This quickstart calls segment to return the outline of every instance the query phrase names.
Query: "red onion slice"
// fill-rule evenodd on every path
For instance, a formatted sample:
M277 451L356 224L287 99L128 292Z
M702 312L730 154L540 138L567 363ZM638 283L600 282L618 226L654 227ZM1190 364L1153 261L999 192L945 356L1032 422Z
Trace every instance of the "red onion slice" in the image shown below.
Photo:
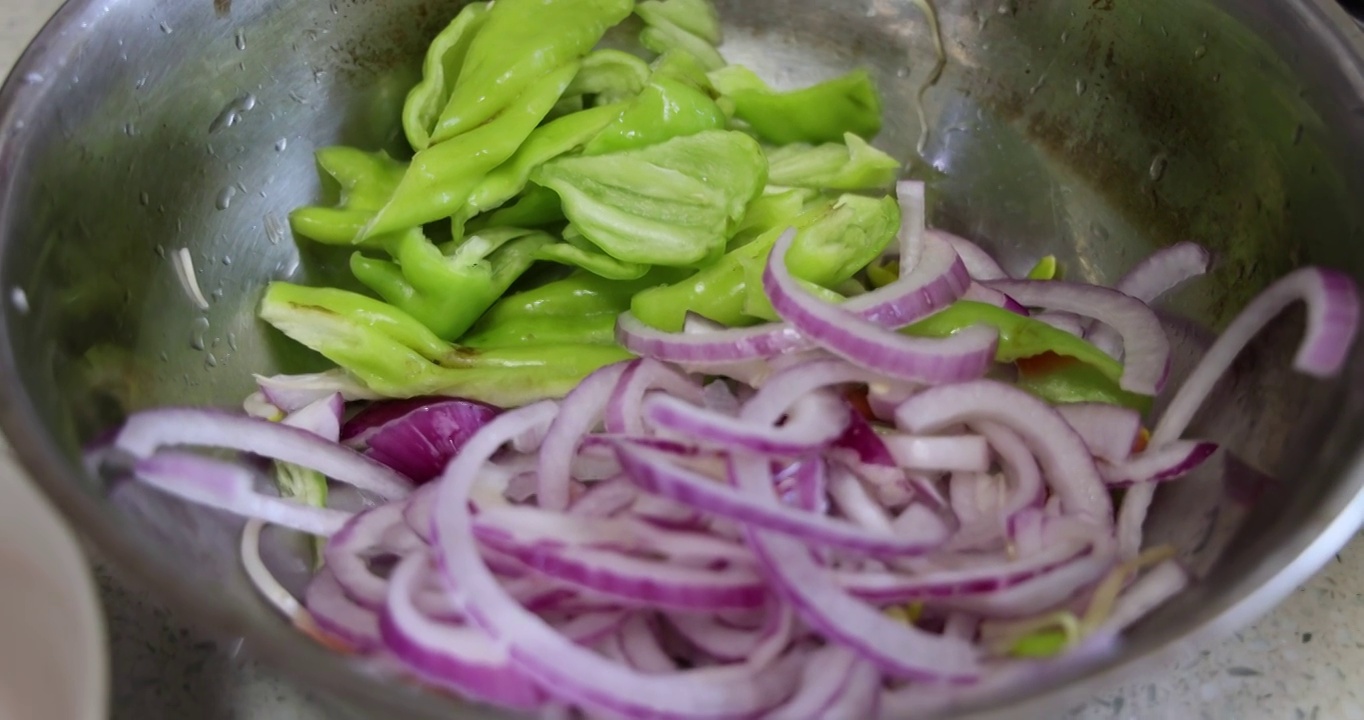
M385 645L403 665L426 682L455 690L465 696L515 709L534 709L545 702L545 693L531 680L513 666L505 646L475 626L435 621L422 614L413 603L413 593L429 559L425 553L413 553L401 561L393 571L392 586L379 623L379 630Z
M845 308L824 303L800 287L782 262L794 239L794 232L788 231L775 243L763 275L764 286L778 315L817 345L859 366L898 379L931 383L957 382L983 376L993 361L997 333L992 329L977 327L964 329L945 339L917 338L890 332L881 326L863 319ZM960 291L948 291L944 295L927 299L923 306L926 311L942 307L960 297Z
M305 591L304 602L314 622L325 632L338 638L357 651L364 652L381 646L378 615L374 611L361 607L348 599L329 569L324 567L310 581Z
M1203 441L1174 441L1159 448L1151 449L1120 463L1098 462L1098 469L1105 484L1110 487L1128 487L1140 483L1158 483L1181 478L1202 464L1219 448L1215 443Z
M627 364L610 397L605 412L605 427L608 432L636 435L645 435L641 409L646 393L657 389L669 395L680 397L695 405L700 405L703 399L701 388L689 378L670 367L652 359L642 358Z
M1111 502L1098 474L1093 459L1081 439L1051 406L1015 387L990 380L989 379L930 388L906 401L896 412L897 423L908 432L923 433L965 422L989 420L1004 424L1020 436L1034 452L1045 473L1046 481L1060 498L1067 512L1081 515L1109 527L1112 522Z
M786 422L780 427L754 425L737 418L701 408L674 397L655 394L643 403L644 418L658 428L690 439L704 445L732 450L740 449L769 456L794 457L818 451L835 440L843 433L847 416L844 403L825 393L803 395L793 403Z
M926 223L926 209L925 184L920 181L901 181L896 184L896 194L901 213L901 226L899 232L899 248L901 277L906 276L919 266L924 250Z
M990 468L989 448L985 438L978 435L934 436L921 436L894 433L879 436L898 467L914 470L987 472Z
M293 412L334 393L340 393L346 401L381 399L381 395L367 388L344 370L336 369L314 374L280 375L269 377L254 375L261 393L267 401L286 413Z
M773 711L771 717L796 719L831 718L868 718L876 716L873 711L879 695L881 678L874 666L861 660L856 653L839 646L825 646L811 652L805 664L796 694L787 703Z
M960 299L979 302L1010 311L1016 314L1026 316L1030 315L1027 308L1011 297L999 291L978 282L973 282Z
M254 490L255 473L243 466L188 453L163 451L135 463L133 470L139 480L164 492L194 503L227 511L243 517L259 519L265 522L324 537L338 532L352 516L348 513L309 505L296 501L260 494Z
M309 431L318 436L334 442L339 440L341 429L341 420L346 407L341 393L333 393L289 414L281 420L283 424Z
M480 468L500 446L526 427L550 422L556 408L550 403L538 403L503 414L476 435L443 474L435 519L442 569L458 589L471 618L507 647L515 665L559 698L591 709L622 715L646 715L664 720L727 720L758 715L786 700L799 668L791 663L777 663L761 670L740 666L684 671L661 675L643 674L603 658L575 644L507 596L483 562L476 549L469 506L469 491Z
M947 243L961 258L971 278L977 281L1007 280L1009 276L992 256L978 245L954 234L935 228L926 230L927 236Z
M1302 268L1278 280L1249 303L1216 340L1173 397L1152 433L1148 447L1157 448L1177 438L1183 433L1219 378L1225 374L1234 359L1256 334L1289 305L1301 299L1307 306L1307 329L1294 360L1295 369L1311 376L1323 378L1338 374L1354 341L1360 314L1357 290L1349 277L1337 271L1317 268ZM1140 551L1142 526L1156 487L1150 484L1140 484L1128 489L1118 521L1118 535L1123 557L1133 557Z
M794 616L789 606L784 603L774 603L764 614L766 619L762 625L751 631L738 630L724 623L714 614L674 613L668 615L669 622L687 641L717 660L733 662L745 662L756 667L764 667L774 661L787 645L794 626Z
M566 396L542 443L538 457L538 475L537 504L545 510L563 510L569 506L569 485L573 460L583 439L600 421L613 392L626 370L628 363L617 363L594 371Z
M1095 457L1112 462L1121 462L1130 457L1139 438L1141 429L1141 415L1134 410L1118 406L1101 403L1071 403L1056 405L1056 410L1078 434Z
M1160 390L1168 369L1170 358L1169 342L1160 323L1150 308L1140 301L1109 288L1059 281L992 281L990 287L1005 293L1024 305L1068 312L1097 320L1113 328L1122 337L1124 368L1119 384L1122 389L1144 395L1153 395Z
M1117 599L1110 614L1096 632L1120 632L1148 614L1167 600L1180 592L1190 584L1189 573L1176 560L1167 560L1153 568L1136 581Z
M449 460L475 431L499 412L496 408L480 403L455 398L415 398L406 400L373 403L357 414L344 426L345 443L418 483L425 482L439 474Z
M369 567L367 559L383 555L402 557L421 548L423 543L404 521L403 513L404 507L402 503L388 503L358 514L329 539L323 551L325 561L350 600L364 607L377 610L382 607L389 592L389 581L374 574Z
M848 594L838 586L831 572L817 563L804 543L796 538L765 530L754 524L745 525L745 535L772 582L805 621L820 634L853 650L861 657L893 677L941 680L971 680L979 673L974 650L969 643L933 635L894 620ZM770 487L761 485L766 463L761 458L738 456L731 458L732 476L752 479L739 481L740 488L757 504L777 507L777 500Z
M183 445L225 448L252 453L319 471L331 479L369 491L388 499L403 498L411 492L412 484L396 472L347 448L319 437L309 431L260 419L205 409L171 408L143 411L129 418L114 440L114 446L141 458L147 458L160 447Z
M985 437L1011 485L1009 493L999 508L1005 519L1028 507L1040 507L1046 495L1041 473L1034 456L1018 434L1003 424L986 420L976 420L969 424L970 428Z
M1210 260L1208 252L1199 245L1189 242L1181 242L1153 253L1128 271L1114 286L1116 290L1148 304L1187 280L1203 275L1207 270ZM1099 325L1090 329L1087 335L1091 342L1107 353L1115 356L1121 346L1121 340L1112 328L1104 325Z
M938 546L947 539L949 533L945 524L925 522L904 535L894 536L866 531L856 526L786 506L761 502L742 490L743 485L763 484L772 489L771 469L764 466L758 476L747 478L731 475L731 480L739 489L727 487L714 480L675 465L667 455L622 442L617 449L622 465L640 487L712 514L749 525L754 525L796 537L809 544L835 547L876 556L919 555Z

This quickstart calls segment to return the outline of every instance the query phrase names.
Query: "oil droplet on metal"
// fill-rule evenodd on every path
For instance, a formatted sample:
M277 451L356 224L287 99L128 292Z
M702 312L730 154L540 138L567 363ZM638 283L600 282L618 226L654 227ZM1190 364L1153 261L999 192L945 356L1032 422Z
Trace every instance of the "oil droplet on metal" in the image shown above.
M219 210L225 210L229 209L231 202L239 190L234 186L227 186L219 192L215 200L215 207Z
M1168 163L1168 157L1163 153L1156 156L1152 162L1149 171L1150 178L1154 182L1161 180L1166 170Z

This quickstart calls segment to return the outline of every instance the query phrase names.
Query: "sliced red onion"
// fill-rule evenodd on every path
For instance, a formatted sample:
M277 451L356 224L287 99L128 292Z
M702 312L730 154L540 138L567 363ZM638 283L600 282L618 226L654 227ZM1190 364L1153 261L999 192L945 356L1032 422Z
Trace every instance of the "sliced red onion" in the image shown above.
M794 238L794 233L788 230L775 244L764 272L763 283L777 313L814 343L856 365L897 379L931 383L955 382L983 376L993 360L997 334L993 329L978 327L964 329L944 339L920 338L897 334L859 317L845 308L827 304L805 291L793 278L782 262ZM952 302L961 292L949 293L944 304Z
M506 647L476 626L435 621L423 615L413 603L413 593L429 559L425 553L415 553L402 560L394 570L392 588L380 619L379 628L384 644L407 668L426 682L455 690L465 696L515 709L534 709L544 703L546 695L537 684L513 666Z
M1080 316L1074 313L1049 311L1032 315L1033 319L1074 336L1083 337L1086 323ZM1107 354L1114 355L1113 351Z
M896 536L866 531L856 526L782 505L762 503L748 493L724 486L712 479L682 468L671 462L668 455L623 443L618 448L618 455L631 478L642 488L716 515L750 525L755 525L800 538L809 544L829 546L872 555L885 556L922 554L947 540L948 530L944 524L925 522L912 533ZM744 479L731 476L731 483L764 484L772 493L772 473L765 465L757 477Z
M880 675L874 666L861 660L855 652L839 646L825 646L811 652L805 665L796 694L786 703L772 712L772 718L867 718L875 716L869 710L873 707L880 689Z
M630 615L626 610L604 610L583 613L556 625L559 632L576 643L585 646L592 646L618 631Z
M1307 306L1307 329L1294 360L1295 370L1323 379L1339 372L1353 344L1359 321L1359 299L1353 280L1338 271L1310 267L1297 270L1277 281L1251 301L1216 340L1176 393L1154 429L1148 447L1157 448L1177 438L1183 433L1219 378L1225 374L1234 359L1256 334L1289 305L1301 299ZM1118 521L1119 542L1124 557L1134 557L1140 550L1142 525L1156 488L1151 484L1141 484L1128 489Z
M573 460L583 439L601 420L612 394L626 371L629 363L618 363L596 370L575 387L565 398L546 435L539 451L537 504L545 510L563 510L569 506L569 485Z
M906 435L902 433L890 433L879 437L896 464L902 468L914 470L987 472L990 468L989 447L984 437L977 435L929 436Z
M785 503L806 511L823 515L827 510L827 465L822 459L815 457L795 462L776 477L775 484Z
M313 576L305 591L304 602L313 620L323 631L341 640L357 651L365 652L381 645L378 615L373 611L355 604L346 597L329 568L324 567Z
M1160 390L1168 370L1170 359L1169 342L1157 317L1144 303L1115 290L1098 286L1058 281L993 281L990 286L1009 295L1026 306L1068 312L1097 320L1111 327L1122 337L1124 368L1119 384L1122 389L1144 395L1154 395Z
M374 574L369 567L368 559L383 555L403 557L423 547L421 539L408 527L403 516L404 505L397 503L388 503L356 515L342 528L330 537L323 551L325 561L350 600L364 607L376 610L382 608L389 591L389 581Z
M381 399L381 395L369 389L344 370L336 369L313 374L281 375L266 377L259 375L255 376L258 387L266 400L286 413L297 411L310 404L335 393L340 393L345 400L366 400Z
M147 458L160 447L183 445L226 448L247 452L298 465L320 472L332 479L379 495L387 499L402 498L411 492L411 483L396 472L347 448L326 440L304 430L261 419L206 409L172 408L144 411L129 418L113 442L115 446L140 458Z
M572 516L592 518L604 518L613 516L630 506L638 496L638 492L628 479L622 477L592 484L586 492L574 501L567 511Z
M320 437L334 442L339 439L341 431L341 420L346 407L341 393L333 393L289 414L280 421L284 424L311 432Z
M1096 632L1121 632L1188 586L1190 582L1189 573L1175 560L1168 560L1157 565L1132 584L1116 601L1111 612Z
M646 715L663 720L717 720L758 715L786 700L799 668L790 663L777 663L761 670L742 666L701 669L661 675L646 675L600 657L576 645L506 595L480 557L475 546L473 520L469 510L469 491L480 468L500 446L526 427L549 422L555 412L552 404L538 403L503 414L474 437L443 475L434 516L442 568L463 598L469 615L507 648L515 665L561 699L587 708L620 715Z
M1199 245L1189 242L1181 242L1153 253L1128 271L1114 287L1118 291L1149 304L1181 283L1204 274L1207 270L1210 260L1208 252ZM1089 329L1086 336L1091 342L1107 353L1116 357L1122 342L1113 328L1101 324Z
M870 496L856 475L844 467L837 467L830 475L829 494L841 515L853 523L873 532L888 536L894 535L895 531L890 518L882 507Z
M950 637L956 637L971 642L975 640L980 624L979 618L966 613L954 612L948 614L944 626L943 635Z
M1214 443L1203 441L1174 441L1158 448L1148 450L1119 463L1099 462L1098 469L1105 484L1110 487L1128 487L1140 483L1158 483L1177 479L1183 477L1206 461L1219 447Z
M1095 457L1112 462L1121 462L1130 457L1141 433L1141 415L1134 410L1104 403L1071 403L1058 405L1056 409L1081 438Z
M738 630L724 623L715 614L673 613L668 616L669 623L689 642L705 653L718 660L732 662L746 662L757 667L763 667L771 663L786 648L794 623L794 617L789 606L783 603L776 603L765 613L766 621L754 630Z
M800 397L793 403L785 423L779 427L754 425L737 418L705 409L671 396L656 394L644 401L643 412L645 419L660 429L692 439L702 444L733 450L741 449L769 456L790 457L816 452L837 439L846 427L841 421L847 417L843 401L825 393L812 393Z
M703 386L703 406L708 409L721 414L732 416L737 415L741 402L727 382L720 380L714 380Z
M702 401L701 389L695 382L668 366L648 358L641 358L628 364L610 396L605 413L605 427L608 432L645 435L641 409L646 393L656 390L684 399L698 406Z
M562 548L577 547L706 562L718 560L741 564L753 564L746 546L704 534L665 529L633 517L607 518L585 518L542 510L529 506L501 506L481 509L475 517L476 533L480 540L487 545L504 550L515 547L553 551Z
M1045 473L1045 478L1068 512L1083 515L1106 526L1112 523L1111 501L1095 467L1093 459L1081 439L1052 406L1013 386L989 380L975 381L930 388L906 401L896 412L897 423L907 432L922 433L964 422L991 420L1005 425L1018 434L1034 452Z
M409 400L372 403L350 420L343 431L347 445L364 451L367 456L401 473L415 482L425 482L436 476L475 431L496 416L499 410L485 404L461 399L441 398L416 398Z
M845 590L855 596L876 605L888 605L943 598L993 594L1045 575L1094 553L1094 543L1083 539L1071 539L1045 548L1035 555L1015 560L1006 560L964 569L935 570L909 575L897 572L836 572L836 581Z
M986 281L1008 279L1008 275L992 256L976 244L959 236L936 228L926 230L927 236L947 243L961 258L973 280Z
M893 677L942 680L970 680L978 674L978 667L974 650L970 644L933 635L896 621L849 595L838 586L830 572L815 561L806 545L796 538L765 530L753 523L745 526L746 537L772 582L808 625L825 637L849 648ZM760 484L766 462L758 458L737 456L731 459L735 477L757 479L739 482L743 492L759 506L779 507L771 488Z
M896 183L896 194L901 214L901 226L899 232L899 248L901 277L906 276L916 268L921 260L924 250L926 223L926 210L925 187L924 182L907 180Z
M704 611L758 607L768 599L767 588L750 565L730 565L717 569L699 568L632 557L611 551L580 548L545 548L541 546L510 546L499 548L531 568L560 582L630 606L685 611Z
M1011 485L1008 495L1004 498L999 509L1007 518L1026 508L1041 504L1046 495L1041 472L1033 454L1018 434L1003 424L986 420L977 420L970 423L969 427L986 438Z
M244 466L189 453L163 451L135 463L133 470L139 480L162 491L197 504L224 510L243 517L256 519L318 536L328 536L338 532L351 517L348 513L316 507L295 501L257 493L254 489L255 474Z
M896 461L881 438L861 414L849 407L846 411L848 418L848 424L843 434L835 443L836 448L845 448L855 453L859 462L883 467L892 468L896 466Z
M621 649L625 658L630 665L643 672L650 673L674 673L678 668L676 662L666 653L657 640L655 620L643 613L637 612L631 614L620 629L619 636Z
M1011 297L999 291L978 282L973 282L960 299L979 302L1004 309L1019 315L1030 316L1028 309Z
M987 473L953 472L948 484L950 507L961 526L947 546L950 550L957 551L994 549L1000 544L1005 533L1005 515L1003 511L1007 490L1002 479Z

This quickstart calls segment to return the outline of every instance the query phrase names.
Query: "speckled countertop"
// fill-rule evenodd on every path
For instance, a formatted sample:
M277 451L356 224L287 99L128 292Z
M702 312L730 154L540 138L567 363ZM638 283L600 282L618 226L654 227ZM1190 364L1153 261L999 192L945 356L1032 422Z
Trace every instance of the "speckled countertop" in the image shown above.
M1071 720L1183 718L1236 718L1242 720L1364 720L1364 602L1364 541L1356 540L1320 573L1264 619L1223 642L1194 651L1163 669L1113 688L1071 712ZM125 588L97 563L96 571L108 620L112 658L113 719L139 720L194 718L205 720L321 720L328 715L298 687L269 670L236 655L234 648L207 641L163 608L140 593ZM0 76L6 73L27 42L59 4L59 0L0 0ZM0 452L0 473L18 473L7 452Z

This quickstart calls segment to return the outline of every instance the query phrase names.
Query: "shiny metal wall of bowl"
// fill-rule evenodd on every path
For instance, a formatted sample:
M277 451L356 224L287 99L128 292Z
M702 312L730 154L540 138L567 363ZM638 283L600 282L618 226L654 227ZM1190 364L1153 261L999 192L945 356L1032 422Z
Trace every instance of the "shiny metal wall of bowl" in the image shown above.
M378 716L451 717L453 702L387 683L294 635L253 596L236 565L236 521L125 486L111 488L80 470L79 448L131 410L161 404L236 404L252 388L251 374L325 366L253 319L263 284L284 277L350 286L344 253L296 243L287 230L287 212L321 194L310 153L332 143L402 150L398 112L428 39L456 13L459 4L429 0L71 0L20 62L0 101L0 422L39 483L110 558L197 620L348 704ZM928 129L922 155L915 97L934 55L924 16L909 0L729 0L720 3L729 60L749 65L779 87L801 84L863 65L871 67L886 98L886 127L877 144L907 162L906 175L928 181L932 223L982 242L1018 271L1042 254L1055 252L1071 278L1110 281L1155 246L1193 239L1215 251L1215 271L1165 302L1180 378L1209 336L1269 280L1302 263L1325 263L1364 277L1364 37L1325 0L995 0L938 2L948 61L943 78L924 95ZM1364 514L1358 453L1364 418L1364 357L1335 384L1292 375L1286 362L1299 325L1292 313L1244 357L1194 431L1231 447L1236 457L1161 492L1149 528L1152 541L1175 541L1204 582L1144 622L1120 654L1030 690L1038 708L1088 696L1098 673L1132 663L1196 635L1246 624L1301 581L1356 531ZM209 308L199 308L176 273L190 267Z

